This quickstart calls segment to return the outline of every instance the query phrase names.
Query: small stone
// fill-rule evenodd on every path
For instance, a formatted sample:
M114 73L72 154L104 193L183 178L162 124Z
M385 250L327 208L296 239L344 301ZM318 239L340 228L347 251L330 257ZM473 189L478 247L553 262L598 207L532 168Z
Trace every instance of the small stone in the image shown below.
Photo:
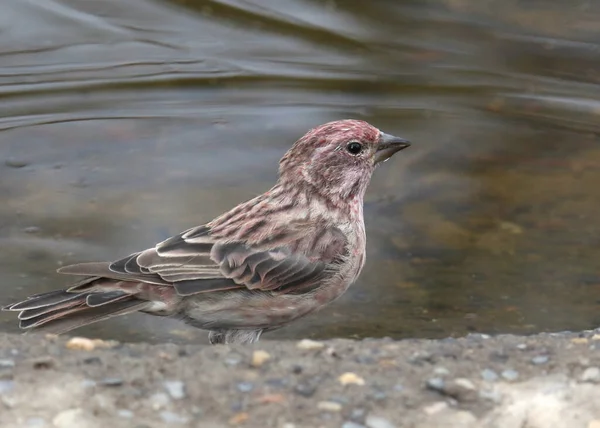
M188 418L185 417L173 412L167 411L163 411L159 413L161 418L165 423L170 423L183 424L188 422Z
M50 356L45 356L41 357L35 358L31 361L32 367L36 370L46 370L55 367L56 363L55 359Z
M298 342L297 347L298 349L307 350L316 350L321 349L325 347L325 344L324 344L320 342L308 339L302 339L302 340Z
M253 353L252 357L251 364L253 367L260 367L267 361L271 358L270 354L263 350L255 350Z
M84 388L91 388L96 386L97 384L97 382L93 380L89 379L85 379L81 381L81 386Z
M249 414L245 412L240 412L233 416L229 419L229 424L233 425L237 425L241 424L245 422L249 419Z
M74 408L63 411L59 413L54 417L52 421L53 425L57 428L74 428L78 427L85 426L85 414L83 409L79 408Z
M580 378L581 381L584 382L596 383L600 383L600 368L596 367L588 367L582 374Z
M168 404L169 404L170 400L166 393L157 393L153 394L149 397L151 404L152 408L155 410L162 408Z
M591 338L592 341L595 341L600 340L600 334L594 334Z
M520 374L516 371L512 369L506 369L501 372L501 376L506 380L510 381L514 381L518 379L519 375Z
M31 428L38 428L46 427L48 426L46 420L42 418L38 417L30 417L32 418L28 418L25 422L25 426Z
M494 389L485 389L479 392L479 397L497 404L501 402L503 397L501 393L498 391Z
M110 378L105 378L99 381L98 384L104 386L116 387L119 386L123 385L124 381L122 378L118 378L114 377L113 378L109 377Z
M365 409L361 408L355 408L357 409L353 409L350 414L350 419L351 419L355 421L360 421L362 422L366 413Z
M531 363L535 365L541 365L546 363L549 361L549 357L546 355L538 355L540 356L536 356L531 359Z
M366 418L365 423L368 428L396 428L396 426L386 419L385 418L369 414Z
M587 338L583 337L578 337L571 339L571 342L575 344L586 344L590 341Z
M294 389L294 392L305 397L311 397L315 393L317 388L316 386L302 383L297 385Z
M394 384L393 390L397 392L401 392L404 391L404 386L401 384L396 384L395 386Z
M185 390L185 386L183 382L175 380L176 381L163 381L163 385L167 392L172 398L177 400L182 399L186 396Z
M0 369L10 369L14 367L15 365L15 364L14 360L8 359L0 359Z
M0 395L9 392L13 390L15 385L13 380L0 380Z
M331 401L320 401L317 405L317 409L333 412L338 412L342 410L342 405L339 403Z
M23 229L23 232L28 233L38 233L42 230L39 227L35 226L30 226Z
M264 384L274 388L278 388L281 389L286 387L290 384L289 383L288 379L282 378L273 378L265 380Z
M254 384L250 382L238 382L236 386L239 391L245 393L252 391L254 388Z
M296 428L296 425L292 423L284 423L282 426L282 428Z
M11 158L5 160L5 164L7 167L14 168L22 168L27 166L31 163L23 159Z
M347 372L343 374L338 378L338 379L341 384L344 385L357 385L361 386L365 385L365 380L356 374L351 372Z
M77 350L91 351L95 349L99 345L105 341L98 340L93 340L88 338L78 337L73 337L65 345L68 349Z
M427 389L428 389L439 392L443 392L445 388L445 381L441 378L432 378L427 380L426 385Z
M235 366L239 364L242 360L242 356L240 354L234 353L229 353L224 359L225 364L229 366Z
M443 401L439 401L431 404L427 406L423 409L426 414L429 415L433 415L442 411L448 408L448 404L447 403Z
M527 344L523 343L516 345L516 347L517 349L522 350L526 350L528 348Z
M450 374L450 372L447 368L443 367L436 367L434 370L434 375L439 376L445 376Z
M342 424L341 428L366 428L365 426L351 421L347 421Z
M134 417L134 413L131 411L127 409L118 409L117 411L117 415L122 418L132 418Z
M262 404L269 404L276 403L274 404L283 403L286 401L286 397L284 395L280 394L267 394L258 398L257 401Z
M490 369L485 369L481 371L481 375L484 380L487 381L492 382L497 380L498 378L498 376L496 372Z

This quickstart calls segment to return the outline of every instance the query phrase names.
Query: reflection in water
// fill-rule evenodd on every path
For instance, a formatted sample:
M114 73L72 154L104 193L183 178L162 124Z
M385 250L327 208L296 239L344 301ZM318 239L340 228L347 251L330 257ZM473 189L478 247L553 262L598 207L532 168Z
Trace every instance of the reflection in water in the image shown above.
M267 337L346 336L440 337L475 332L527 332L589 328L599 326L600 276L600 204L595 192L600 175L599 121L600 7L596 2L450 1L339 2L310 0L262 1L152 1L6 0L0 18L0 196L5 203L0 204L0 303L65 285L68 279L52 273L60 263L118 258L206 220L267 189L275 178L278 159L308 127L343 117L360 118L417 142L408 153L378 169L367 196L368 263L360 280L336 305ZM138 314L90 327L81 333L124 340L204 340L204 334L172 322ZM16 332L13 314L0 314L0 328Z

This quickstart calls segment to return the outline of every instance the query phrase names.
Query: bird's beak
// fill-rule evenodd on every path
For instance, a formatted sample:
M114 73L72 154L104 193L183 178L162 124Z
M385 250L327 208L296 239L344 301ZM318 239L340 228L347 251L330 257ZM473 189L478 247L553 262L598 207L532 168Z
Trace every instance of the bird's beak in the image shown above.
M380 139L374 158L374 163L376 164L384 162L394 155L397 152L406 148L412 144L408 140L390 135L382 132L380 138Z

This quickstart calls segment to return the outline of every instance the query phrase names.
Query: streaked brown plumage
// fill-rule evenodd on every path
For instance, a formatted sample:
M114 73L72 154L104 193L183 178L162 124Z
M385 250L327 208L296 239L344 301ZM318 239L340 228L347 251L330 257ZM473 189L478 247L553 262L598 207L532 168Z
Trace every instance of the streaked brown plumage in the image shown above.
M80 281L67 289L32 296L24 301L7 306L4 310L19 311L20 328L60 333L114 316L140 311L155 315L177 317L194 326L208 330L211 343L251 343L258 340L263 331L275 329L326 305L341 295L358 276L365 262L365 233L363 217L363 197L375 166L410 144L405 140L385 134L362 120L343 120L324 124L310 131L293 145L281 160L278 181L269 191L232 209L207 224L190 229L150 248L111 263L85 263L62 267L59 272L83 277Z

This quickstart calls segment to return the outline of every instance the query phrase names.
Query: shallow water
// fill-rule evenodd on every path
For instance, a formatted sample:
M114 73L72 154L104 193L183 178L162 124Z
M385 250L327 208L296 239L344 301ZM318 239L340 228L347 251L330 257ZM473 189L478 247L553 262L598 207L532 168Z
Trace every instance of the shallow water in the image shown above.
M600 3L591 1L355 1L280 0L160 1L4 0L0 23L0 198L0 304L66 285L68 279L53 273L60 264L118 258L196 225L269 188L276 176L277 160L304 131L322 122L349 117L365 119L387 132L411 139L416 144L377 170L365 203L369 257L361 279L334 305L267 337L438 337L462 335L470 331L527 333L597 327L600 323L600 100ZM176 322L137 314L92 326L79 333L120 340L203 341L206 335ZM0 330L17 331L14 314L0 313Z

